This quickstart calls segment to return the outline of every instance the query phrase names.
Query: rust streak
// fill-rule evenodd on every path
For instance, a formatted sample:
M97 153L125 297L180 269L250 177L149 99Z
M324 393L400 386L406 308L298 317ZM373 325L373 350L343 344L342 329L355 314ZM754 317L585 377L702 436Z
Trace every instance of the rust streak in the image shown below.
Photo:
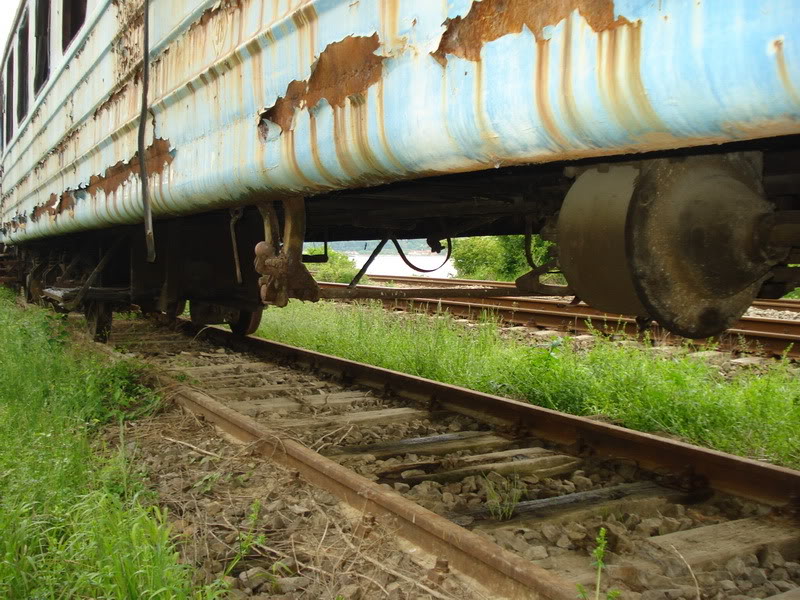
M474 62L479 60L483 45L506 35L520 33L525 26L541 41L544 27L557 24L567 18L576 9L594 31L604 31L630 22L623 17L614 18L613 0L484 0L480 2L474 2L466 16L445 20L446 29L442 36L439 46L432 55L442 66L446 65L448 53Z
M310 138L310 147L313 161L317 169L326 181L333 185L343 185L323 164L320 156L318 143L317 124L316 118L312 112L309 116Z
M355 143L361 157L369 166L371 172L382 174L388 174L388 172L381 163L371 147L369 139L368 118L368 114L365 95L360 94L350 97L350 110L351 126L353 130Z
M800 93L794 86L789 74L783 49L783 40L777 38L773 43L775 49L776 63L779 77L784 88L787 92L792 100L793 103L800 105Z
M551 139L554 142L562 149L568 147L568 143L559 130L555 121L550 104L549 95L549 56L550 45L549 40L537 41L537 53L535 79L534 83L535 87L535 96L538 114L539 114L544 128Z
M275 104L261 115L266 119L279 125L284 132L292 128L293 118L296 108L313 108L324 98L334 109L343 107L347 98L363 92L381 78L383 57L375 54L380 45L378 34L368 37L352 36L330 44L323 51L312 67L312 72L308 81L292 81L287 88L286 94L278 99Z

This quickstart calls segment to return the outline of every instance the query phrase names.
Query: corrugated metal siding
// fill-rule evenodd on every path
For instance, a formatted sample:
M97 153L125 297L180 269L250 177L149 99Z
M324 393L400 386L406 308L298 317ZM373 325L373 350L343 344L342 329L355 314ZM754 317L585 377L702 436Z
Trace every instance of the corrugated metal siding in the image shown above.
M576 0L557 3L526 0L441 1L421 0L151 0L151 37L157 59L151 72L152 122L147 126L153 209L157 216L185 214L269 198L503 165L609 155L800 133L800 3L790 0L651 0ZM140 84L135 77L141 32L136 0L102 1L84 47L56 77L37 116L4 158L1 243L141 220L142 210L134 161Z

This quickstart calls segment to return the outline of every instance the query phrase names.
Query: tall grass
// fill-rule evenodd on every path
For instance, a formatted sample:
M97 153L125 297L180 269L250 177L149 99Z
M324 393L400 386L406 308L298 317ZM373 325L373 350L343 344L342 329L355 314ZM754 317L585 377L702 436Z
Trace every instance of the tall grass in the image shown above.
M688 356L664 359L639 347L623 347L601 339L589 350L578 351L560 339L545 347L533 347L522 342L502 338L498 326L489 320L471 328L443 314L435 318L419 314L394 315L378 305L308 304L293 302L286 309L265 311L260 334L268 338L452 384L532 402L538 405L578 415L603 415L633 429L671 434L704 446L800 468L800 380L786 361L777 361L764 373L743 372L726 378L716 367Z
M0 289L0 598L17 599L95 598L112 599L210 598L218 595L214 588L193 589L189 569L180 563L162 512L145 501L145 490L121 454L98 453L96 433L103 424L150 411L157 401L153 394L136 383L136 366L124 363L105 365L89 351L75 351L67 344L67 331L58 317L38 308L16 308L9 291Z

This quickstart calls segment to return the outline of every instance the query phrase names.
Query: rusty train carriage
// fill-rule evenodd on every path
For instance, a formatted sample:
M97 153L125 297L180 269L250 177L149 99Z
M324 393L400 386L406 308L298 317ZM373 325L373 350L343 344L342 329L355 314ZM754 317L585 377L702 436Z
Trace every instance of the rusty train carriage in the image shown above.
M137 303L145 310L176 313L188 298L196 322L228 322L242 334L254 329L263 305L324 296L302 263L302 241L427 238L435 248L446 238L493 233L538 233L558 243L551 260L520 279L513 293L571 293L604 310L634 314L695 338L717 333L742 313L755 296L778 296L798 284L800 197L797 144L800 120L800 3L782 0L150 0L146 19L143 0L22 0L3 58L2 187L0 234L5 277L22 284L29 299L85 311L98 338L106 336L113 306ZM147 206L152 207L155 261L149 260L142 225ZM567 276L568 289L540 284L540 274L558 268ZM356 287L337 294L350 297L365 294Z

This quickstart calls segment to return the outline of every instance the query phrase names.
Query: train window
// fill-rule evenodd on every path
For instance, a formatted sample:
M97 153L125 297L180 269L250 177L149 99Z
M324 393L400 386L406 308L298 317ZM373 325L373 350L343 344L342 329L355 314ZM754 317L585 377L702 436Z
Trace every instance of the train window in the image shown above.
M50 63L49 58L50 8L50 0L37 0L35 14L35 62L34 89L37 94L49 78Z
M28 108L29 64L29 26L28 15L26 11L21 21L21 25L18 32L17 54L18 58L17 107L17 118L19 124L27 114Z
M5 82L7 86L5 96L6 103L5 108L5 139L8 144L13 134L14 117L13 116L14 111L13 100L14 68L13 70L14 60L13 49L9 53L6 68L6 78Z
M62 44L63 50L66 50L81 28L86 18L87 0L63 0L62 19Z

